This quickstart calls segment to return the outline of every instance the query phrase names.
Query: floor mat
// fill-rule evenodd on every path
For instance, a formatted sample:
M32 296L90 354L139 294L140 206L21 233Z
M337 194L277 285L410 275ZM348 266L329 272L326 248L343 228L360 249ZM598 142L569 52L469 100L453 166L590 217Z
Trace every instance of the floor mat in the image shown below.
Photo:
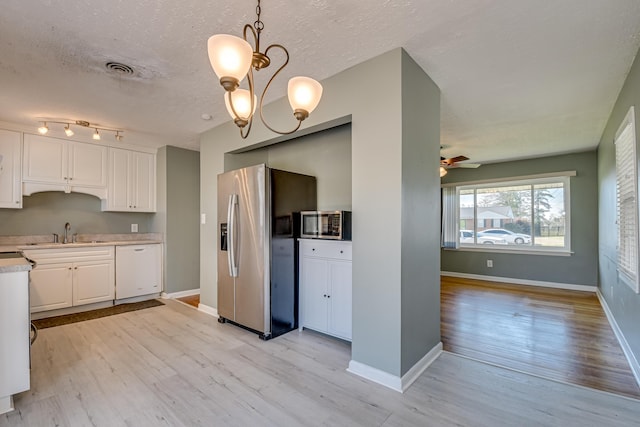
M38 329L42 329L74 323L133 311L164 305L164 302L153 299L139 302L121 304L110 307L83 312L64 315L41 319L31 321Z

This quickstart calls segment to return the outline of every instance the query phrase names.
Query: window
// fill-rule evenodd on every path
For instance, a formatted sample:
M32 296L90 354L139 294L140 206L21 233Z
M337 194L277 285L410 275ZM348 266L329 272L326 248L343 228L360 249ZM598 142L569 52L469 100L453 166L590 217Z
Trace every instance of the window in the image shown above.
M616 133L615 140L616 174L616 197L617 249L617 266L619 278L626 283L637 293L639 292L638 277L638 181L634 107L631 107L625 118Z
M514 251L570 252L569 177L574 176L576 172L565 172L552 176L547 175L502 181L456 184L443 188L443 197L455 198L455 203L443 203L443 247L455 248L484 249ZM451 223L458 226L452 228Z

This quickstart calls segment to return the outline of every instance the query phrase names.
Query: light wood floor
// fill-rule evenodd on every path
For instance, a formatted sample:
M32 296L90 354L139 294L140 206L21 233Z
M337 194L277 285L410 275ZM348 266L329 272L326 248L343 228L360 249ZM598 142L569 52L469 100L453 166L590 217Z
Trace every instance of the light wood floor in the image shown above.
M637 426L640 401L552 381L489 365L444 352L403 395L345 372L350 357L350 347L348 343L308 331L294 331L266 342L260 340L256 335L229 324L218 324L214 318L175 301L166 301L167 305L89 321L42 330L33 347L32 389L15 397L16 411L0 416L0 426L293 426L524 426Z
M442 276L441 282L441 332L444 349L455 353L542 376L633 397L640 398L640 389L596 295L592 293L488 282Z

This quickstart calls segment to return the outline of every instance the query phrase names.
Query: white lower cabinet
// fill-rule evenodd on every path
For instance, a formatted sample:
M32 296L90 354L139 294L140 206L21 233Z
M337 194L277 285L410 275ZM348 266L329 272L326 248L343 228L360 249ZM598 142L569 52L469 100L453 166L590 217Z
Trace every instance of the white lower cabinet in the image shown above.
M300 328L308 328L350 341L352 337L352 271L351 242L345 241L331 241L307 239L300 239Z
M145 244L143 245L116 246L116 290L115 299L121 299L159 293L162 291L162 244Z
M36 262L36 266L30 273L30 297L32 313L113 300L115 295L114 246L109 246L98 247L65 249L43 249L25 250L23 254Z
M101 261L92 261L73 263L73 306L113 300L115 291L114 284L114 266L113 257L112 259Z

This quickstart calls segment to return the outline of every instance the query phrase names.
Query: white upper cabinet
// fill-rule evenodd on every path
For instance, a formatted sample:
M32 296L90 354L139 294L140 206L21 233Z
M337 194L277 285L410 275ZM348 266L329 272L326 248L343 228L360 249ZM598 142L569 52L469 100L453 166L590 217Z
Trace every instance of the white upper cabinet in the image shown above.
M21 158L21 134L18 132L0 130L0 208L21 208L22 204L21 177L22 179Z
M53 191L78 192L91 194L102 199L106 198L107 186L107 147L103 146L36 135L24 134L23 176L23 194L28 195L41 191Z
M109 148L109 159L108 166L109 170L108 191L107 199L103 203L103 211L152 212L156 212L156 158L155 154L113 148Z

